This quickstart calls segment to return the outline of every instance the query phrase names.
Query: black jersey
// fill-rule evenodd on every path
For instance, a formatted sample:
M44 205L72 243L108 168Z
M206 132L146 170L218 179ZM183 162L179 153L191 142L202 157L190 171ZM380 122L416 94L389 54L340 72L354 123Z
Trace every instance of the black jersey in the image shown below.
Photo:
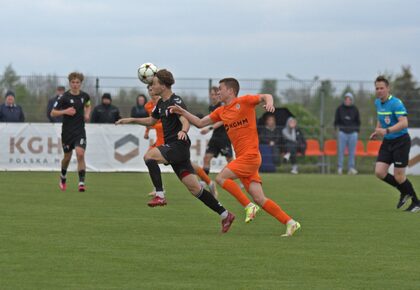
M212 138L223 139L229 140L228 136L225 129L224 125L221 126L213 130ZM219 107L223 105L221 102L218 102L217 104L209 106L209 111L210 113L217 109Z
M90 105L90 97L86 92L80 91L79 95L73 95L67 90L60 99L55 102L54 107L55 110L64 110L70 107L75 108L76 112L74 116L67 115L63 115L62 130L62 135L75 135L84 134L85 132L84 107Z
M155 119L161 119L164 134L164 138L165 144L169 144L178 140L178 135L177 137L178 132L182 130L182 124L179 119L179 115L172 113L170 113L168 107L171 106L178 105L187 110L187 108L181 97L174 94L172 94L170 98L165 101L161 98L158 101L155 107L152 112L151 116Z

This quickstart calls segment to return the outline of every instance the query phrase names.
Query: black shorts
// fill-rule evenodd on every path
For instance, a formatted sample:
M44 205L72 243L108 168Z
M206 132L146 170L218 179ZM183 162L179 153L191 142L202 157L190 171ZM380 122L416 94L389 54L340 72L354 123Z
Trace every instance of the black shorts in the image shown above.
M229 139L221 138L214 138L212 137L209 141L206 150L205 154L209 153L213 155L215 156L213 157L218 157L219 153L227 158L231 158L233 155L231 143Z
M192 166L190 159L190 143L186 141L179 140L177 141L159 146L157 148L172 167L179 179L181 179L189 174L194 174L194 169Z
M62 133L62 147L64 152L67 153L72 151L76 147L80 147L86 150L86 135L87 134L83 133L82 134L72 135L63 135Z
M402 136L395 139L390 140L384 139L380 148L377 159L377 162L383 162L387 164L392 164L393 162L395 167L402 168L407 167L409 159L409 154L411 146L411 140L409 135L406 134Z

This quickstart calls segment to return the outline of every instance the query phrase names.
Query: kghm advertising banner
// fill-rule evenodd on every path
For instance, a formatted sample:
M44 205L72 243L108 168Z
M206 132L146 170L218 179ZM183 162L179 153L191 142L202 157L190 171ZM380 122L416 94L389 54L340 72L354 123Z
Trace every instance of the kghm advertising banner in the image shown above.
M39 123L0 123L0 170L23 171L60 171L63 152L61 144L61 124ZM88 171L108 172L127 171L147 171L143 158L155 138L154 130L150 130L150 139L144 139L145 127L137 125L86 124L87 144L85 156ZM189 134L192 143L191 148L191 160L201 166L207 144L211 136L211 132L205 135L200 134L199 128L191 127ZM220 156L212 161L212 171L219 172L226 164L226 159ZM68 170L75 171L77 167L75 152ZM171 172L172 167L161 165L162 171Z

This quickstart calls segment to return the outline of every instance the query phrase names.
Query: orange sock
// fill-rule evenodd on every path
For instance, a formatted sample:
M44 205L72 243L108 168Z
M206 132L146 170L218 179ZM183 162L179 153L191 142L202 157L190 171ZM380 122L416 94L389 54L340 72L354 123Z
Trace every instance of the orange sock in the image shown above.
M281 223L286 224L291 218L282 210L280 206L270 199L267 199L262 208L271 215L281 222Z
M226 179L222 186L222 188L229 192L231 194L238 200L241 205L245 207L246 206L251 202L248 197L244 194L239 186L234 181L230 179Z
M196 168L196 170L197 175L201 178L199 179L203 180L206 184L210 184L211 180L204 170L200 167Z

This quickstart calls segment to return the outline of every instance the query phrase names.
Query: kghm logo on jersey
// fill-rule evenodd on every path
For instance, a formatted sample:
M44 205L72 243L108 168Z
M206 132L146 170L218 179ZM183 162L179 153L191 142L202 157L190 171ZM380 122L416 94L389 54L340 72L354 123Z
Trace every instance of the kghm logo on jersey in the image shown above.
M391 122L391 120L390 116L386 116L384 117L384 121L388 126Z
M239 121L235 121L231 123L223 125L225 126L225 129L227 133L231 128L233 128L244 127L249 125L249 123L247 118L246 118Z

